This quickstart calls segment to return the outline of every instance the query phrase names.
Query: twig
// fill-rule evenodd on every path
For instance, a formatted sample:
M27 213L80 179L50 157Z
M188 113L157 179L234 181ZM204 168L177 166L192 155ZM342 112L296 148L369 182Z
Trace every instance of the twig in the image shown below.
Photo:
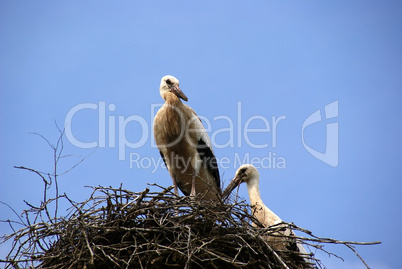
M348 243L344 243L348 248L352 250L355 254L362 262L366 267L367 269L371 269L370 268L367 264L363 259L352 246Z

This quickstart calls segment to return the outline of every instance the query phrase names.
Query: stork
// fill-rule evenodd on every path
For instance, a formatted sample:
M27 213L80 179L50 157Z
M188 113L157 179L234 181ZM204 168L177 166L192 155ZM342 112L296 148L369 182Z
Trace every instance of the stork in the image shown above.
M173 181L174 192L178 196L178 187L186 196L197 197L206 200L221 201L220 177L216 159L214 155L211 143L207 133L201 121L192 108L185 104L180 100L188 101L187 97L182 91L179 86L179 80L172 76L168 75L161 78L160 90L160 94L165 101L164 105L158 111L154 119L154 135L157 146Z
M222 196L225 200L235 188L244 182L247 184L248 192L253 215L263 227L268 227L272 226L280 228L282 227L282 222L281 218L268 208L263 202L260 195L259 184L259 174L256 168L250 164L244 164L238 168L235 177L226 188ZM293 231L287 227L284 231L277 232L267 237L268 241L272 242L271 246L276 250L280 251L285 250L291 250L301 252L306 258L307 252L301 243L297 242L298 243L283 240L283 236L294 235ZM303 260L308 263L308 259L304 258ZM257 226L257 223L253 223L254 226Z

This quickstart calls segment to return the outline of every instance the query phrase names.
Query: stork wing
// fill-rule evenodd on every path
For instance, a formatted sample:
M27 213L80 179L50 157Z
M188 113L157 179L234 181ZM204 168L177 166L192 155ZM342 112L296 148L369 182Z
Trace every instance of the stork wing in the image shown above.
M159 151L160 154L165 165L168 170L169 170L168 165L167 165L165 157L163 153L161 152L163 151Z
M201 120L192 108L185 104L183 104L186 108L187 110L191 111L191 117L189 120L193 125L192 124L192 129L197 130L198 139L202 139L206 145L210 148L211 152L213 153L212 145L208 135L203 125Z
M291 253L293 260L301 264L304 264L303 268L314 268L311 266L312 260L309 259L309 254L306 250L302 244L295 239L291 241L289 237L288 239L288 243L286 247L286 248L292 252L294 252L292 255ZM285 234L286 235L296 236L294 232L289 228L287 228Z
M219 171L216 158L213 153L211 148L207 145L203 139L201 138L198 142L197 149L198 153L203 161L207 166L208 169L214 178L218 188L219 193L221 193L220 182L220 178Z
M192 118L191 120L194 125L192 127L197 130L197 136L198 142L196 147L201 159L206 165L208 169L214 178L218 188L220 194L221 193L220 182L220 178L219 171L216 158L214 154L211 142L207 133L200 119L196 114L193 109L186 105L188 109L192 111Z

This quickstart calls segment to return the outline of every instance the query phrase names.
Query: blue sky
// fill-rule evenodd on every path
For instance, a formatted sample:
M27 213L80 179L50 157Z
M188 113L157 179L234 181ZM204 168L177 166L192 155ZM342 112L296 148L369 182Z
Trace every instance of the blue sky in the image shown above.
M142 191L150 182L169 187L171 180L164 167L155 167L151 161L159 162L159 154L153 143L151 128L154 113L162 101L158 91L161 77L168 74L176 76L180 81L180 87L189 99L188 104L210 125L209 132L215 143L215 154L221 162L220 175L226 186L241 162L266 160L259 169L261 195L266 204L283 219L313 231L316 235L352 241L382 241L382 245L357 247L357 251L374 268L398 268L400 261L397 251L401 238L397 228L402 220L401 171L401 134L402 39L402 4L398 1L332 1L287 2L257 1L247 5L239 1L205 1L198 3L183 1L154 1L142 2L122 1L112 4L106 1L3 1L0 5L0 123L1 127L0 200L9 204L19 213L24 209L24 200L38 204L42 196L42 183L34 175L12 168L16 164L44 171L52 171L52 151L41 138L28 133L36 131L55 143L59 136L54 121L62 127L70 110L82 107L70 121L73 137L84 143L97 142L99 148L80 148L66 138L64 153L78 155L63 160L59 170L67 169L82 157L91 154L82 164L60 178L60 189L77 201L86 199L90 191L84 185L122 186L133 191ZM316 151L325 152L328 124L338 123L338 165L333 167L317 159L308 152L302 143L302 125L318 109L323 120L304 128L304 142ZM327 247L343 257L345 262L319 254L327 268L365 268L347 247ZM325 120L324 107L338 100L337 117ZM6 206L0 206L1 219L16 218ZM248 199L245 185L240 187L240 195ZM8 225L0 225L0 233L9 233ZM124 145L125 140L140 145L135 148ZM8 246L0 246L1 258L5 255ZM249 129L263 130L245 134L247 120ZM275 119L281 118L276 131L272 129ZM257 149L249 143L268 145ZM98 120L106 127L104 136ZM100 128L105 145L99 139ZM269 155L272 166L267 167Z

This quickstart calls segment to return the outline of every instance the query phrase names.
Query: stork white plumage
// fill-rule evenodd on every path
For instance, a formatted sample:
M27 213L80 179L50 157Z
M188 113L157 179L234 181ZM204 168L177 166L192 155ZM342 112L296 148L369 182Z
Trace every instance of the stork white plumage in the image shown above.
M174 191L178 196L178 191L177 187L186 195L196 196L206 200L220 201L221 197L220 177L216 159L214 155L211 142L205 129L201 121L192 108L182 103L181 99L188 102L188 97L180 90L179 82L175 77L167 75L161 79L160 89L160 93L165 102L156 115L154 119L154 135L157 146L173 181Z
M268 208L263 202L260 195L259 184L259 173L253 165L249 164L245 164L239 167L234 178L227 187L222 196L225 200L233 190L242 183L245 182L247 185L250 202L252 208L253 216L265 227L276 225L280 228L280 223L282 222L281 218ZM295 245L295 242L284 241L283 238L277 235L294 235L293 231L287 227L286 229L273 236L268 236L268 240L273 243L270 245L276 250L280 250L291 249L307 255L307 252L301 243L297 242ZM304 261L308 263L308 258Z
M259 174L256 168L252 165L248 164L244 164L238 168L235 177L228 186L225 190L223 197L224 197L243 182L247 183L248 192L251 206L253 207L253 213L256 218L262 224L267 227L281 222L282 220L264 204L262 200L260 195L259 184Z

